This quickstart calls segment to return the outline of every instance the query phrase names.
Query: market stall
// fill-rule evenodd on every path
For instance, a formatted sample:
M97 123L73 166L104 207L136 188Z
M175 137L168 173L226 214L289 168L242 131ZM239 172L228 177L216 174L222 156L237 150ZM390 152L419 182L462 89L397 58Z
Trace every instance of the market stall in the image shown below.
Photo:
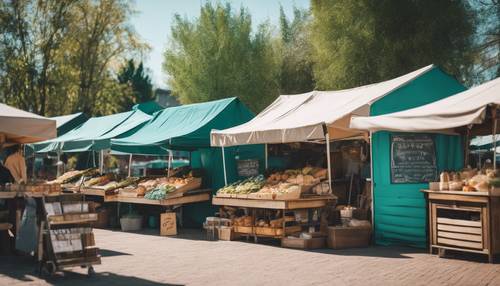
M421 188L427 197L429 228L429 244L431 251L438 249L441 255L448 249L488 254L490 263L500 251L500 232L497 225L500 220L498 189L500 180L496 168L496 159L491 166L475 169L468 167L464 169L454 168L454 173L442 172L439 179L428 180L429 184ZM496 154L497 128L499 115L497 106L500 102L500 77L481 85L433 103L405 111L368 118L364 117L354 118L351 123L354 128L367 129L371 131L387 130L403 132L424 132L461 134L466 148L463 153L467 153L470 137L476 135L492 134L492 151ZM465 156L465 162L469 156Z
M210 130L215 129L221 129L231 127L248 121L255 115L235 97L214 101L168 108L158 113L153 119L140 129L126 137L111 140L112 150L119 152L138 154L157 154L163 149L188 151L191 155L190 165L193 171L197 169L202 179L200 188L214 190L223 185L223 176L217 163L220 158L220 151L210 147ZM183 210L183 217L191 221L193 226L200 225L207 213L213 212L213 207L207 203L210 198L206 197L206 204L187 205ZM262 148L258 146L253 146L246 148L234 148L226 152L227 156L235 158L235 152L240 159L262 157ZM235 165L236 159L228 159L228 164ZM237 174L232 173L230 177L237 178Z
M360 192L365 199L361 203L359 199L351 200L352 184L359 182L363 165L370 167L372 152L367 150L362 142L370 138L363 129L353 128L349 125L352 116L368 116L393 112L425 104L448 96L464 89L457 81L436 67L431 65L394 79L352 89L336 91L314 91L306 94L290 95L282 95L252 120L245 124L224 130L211 132L212 145L225 148L236 145L255 144L266 144L269 151L276 144L289 144L293 142L308 142L316 144L321 143L326 154L326 161L322 167L327 169L327 181L332 193L345 199L343 203L347 205L341 208L347 218L351 213L353 205L363 206L365 212L370 209L372 193L369 179L364 185L368 192ZM255 198L236 198L240 200L251 200ZM341 157L346 158L346 165L342 163ZM310 167L321 167L311 163ZM364 221L371 216L363 216ZM339 176L344 172L348 176ZM348 143L340 143L339 139Z
M23 197L40 197L45 193L55 194L61 189L56 185L48 185L43 182L34 182L30 180L25 184L14 184L0 185L0 223L2 226L0 233L1 244L12 246L14 245L14 240L19 240L20 236L22 217ZM24 144L36 142L56 137L56 121L31 113L14 108L4 104L0 104L0 146L4 147L13 144ZM8 235L4 235L5 231Z

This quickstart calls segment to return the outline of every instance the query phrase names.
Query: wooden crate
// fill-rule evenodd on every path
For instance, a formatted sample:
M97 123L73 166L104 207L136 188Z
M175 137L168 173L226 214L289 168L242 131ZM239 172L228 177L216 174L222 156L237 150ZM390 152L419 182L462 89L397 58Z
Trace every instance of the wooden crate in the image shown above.
M187 192L192 190L199 189L201 186L202 182L202 178L193 178L189 183L176 189L176 190L168 194L171 194L169 195L178 194L183 194Z
M234 226L234 232L244 234L253 234L253 227L249 226Z
M325 248L326 242L326 240L324 236L322 237L318 237L309 239L295 238L290 238L286 237L282 238L281 243L282 247L298 249L316 249Z
M167 213L162 213L160 217L160 235L163 236L170 236L177 235L176 214L175 212L169 212Z
M368 247L371 239L371 227L348 227L336 226L334 227L328 227L328 234L327 243L329 248L336 249Z
M281 228L263 227L255 227L255 233L256 235L269 236L277 236L282 234L282 230Z

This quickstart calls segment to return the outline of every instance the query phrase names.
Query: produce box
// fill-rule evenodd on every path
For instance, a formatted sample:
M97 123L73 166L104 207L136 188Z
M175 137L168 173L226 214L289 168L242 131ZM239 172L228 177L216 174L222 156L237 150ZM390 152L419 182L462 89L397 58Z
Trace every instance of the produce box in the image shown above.
M249 226L234 226L234 232L238 233L247 234L252 234L253 232L253 227Z
M350 227L336 226L328 227L328 234L327 243L329 248L336 249L368 247L371 240L371 227Z
M170 236L177 235L176 214L175 212L169 212L167 213L162 213L160 217L160 235L163 236Z
M282 234L282 230L281 228L263 227L255 227L255 231L256 235L276 236L277 236Z
M297 238L293 237L293 238L286 237L282 238L281 243L282 247L298 249L316 249L325 248L326 242L326 240L324 236L322 237L311 238L309 239Z

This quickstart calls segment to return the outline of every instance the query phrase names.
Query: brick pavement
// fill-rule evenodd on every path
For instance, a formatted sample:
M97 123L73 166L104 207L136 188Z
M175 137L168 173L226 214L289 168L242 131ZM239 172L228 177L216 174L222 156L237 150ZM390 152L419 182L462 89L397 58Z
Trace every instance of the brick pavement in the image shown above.
M95 267L97 274L92 278L87 278L83 269L74 269L70 272L61 273L50 279L42 279L35 275L34 270L36 266L28 257L0 257L0 285L149 285L341 285L500 285L500 264L490 265L482 257L473 257L476 261L469 261L457 259L441 259L416 249L395 247L372 247L367 249L307 251L286 249L274 246L243 242L205 241L200 231L186 230L178 237L162 237L151 234L140 234L106 230L95 230L97 243L102 250L103 264Z

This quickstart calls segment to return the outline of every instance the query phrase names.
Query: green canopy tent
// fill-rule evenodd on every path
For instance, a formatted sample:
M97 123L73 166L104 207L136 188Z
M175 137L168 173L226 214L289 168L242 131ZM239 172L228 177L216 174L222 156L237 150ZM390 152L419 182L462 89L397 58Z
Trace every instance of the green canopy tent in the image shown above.
M139 110L132 110L134 111L125 112L112 115L91 118L80 126L61 136L54 139L35 144L37 153L56 152L74 152L99 151L110 147L110 139L120 136L126 136L127 132L131 132L138 128L151 119L151 116Z
M140 103L133 106L132 110L139 110L147 114L151 115L160 110L164 109L163 107L156 102L154 101L147 101L149 102Z
M130 135L111 140L111 150L127 153L156 155L163 148L178 150L192 151L191 164L193 168L201 168L205 171L203 185L214 190L224 186L224 171L221 166L222 156L221 148L210 147L210 133L212 129L226 129L247 122L253 118L254 114L237 98L229 98L219 100L167 108L155 114L152 120ZM238 159L257 159L262 167L264 160L264 150L263 145L251 145L227 148L223 149L226 160L228 182L238 180L236 164ZM185 206L184 216L187 220L186 225L200 225L207 215L213 214L214 210L210 204L203 203Z
M61 136L75 128L79 126L87 120L87 118L85 114L81 112L78 113L53 117L49 118L56 121L57 132L57 136Z

